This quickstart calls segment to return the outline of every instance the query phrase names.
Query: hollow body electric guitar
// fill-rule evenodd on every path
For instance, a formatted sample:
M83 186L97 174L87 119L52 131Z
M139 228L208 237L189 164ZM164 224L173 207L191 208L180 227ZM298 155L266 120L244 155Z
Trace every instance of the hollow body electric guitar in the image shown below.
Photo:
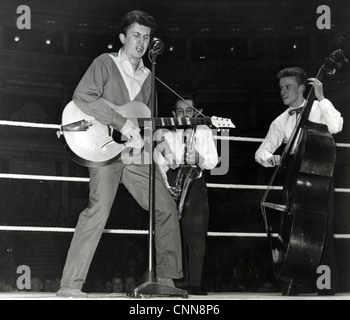
M143 142L123 139L121 134L108 125L104 125L99 122L93 117L88 115L83 112L71 100L65 107L62 114L62 124L57 135L59 137L63 135L66 142L66 151L73 160L79 164L88 167L99 167L107 165L120 157L122 151L126 148L143 148ZM190 127L196 125L212 125L218 128L236 128L230 119L214 117L189 118L154 118L155 128L179 128ZM152 126L151 111L144 103L134 101L121 106L118 106L108 103L114 110L124 117L137 123L141 129Z

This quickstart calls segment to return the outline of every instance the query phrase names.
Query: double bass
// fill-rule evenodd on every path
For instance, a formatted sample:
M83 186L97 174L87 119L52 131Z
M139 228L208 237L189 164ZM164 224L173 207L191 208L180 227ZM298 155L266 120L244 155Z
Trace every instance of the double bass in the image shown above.
M266 232L269 240L275 277L288 283L290 289L295 284L312 284L316 276L317 269L320 264L326 239L329 216L333 205L333 174L336 157L335 142L326 125L315 123L308 120L315 97L314 88L311 87L306 102L292 135L281 156L281 163L275 170L261 201L261 208L263 215ZM339 49L329 55L325 62L318 71L316 78L321 80L324 74L333 75L345 57L343 50ZM276 178L283 176L282 191L278 200L271 191L280 190L272 186Z

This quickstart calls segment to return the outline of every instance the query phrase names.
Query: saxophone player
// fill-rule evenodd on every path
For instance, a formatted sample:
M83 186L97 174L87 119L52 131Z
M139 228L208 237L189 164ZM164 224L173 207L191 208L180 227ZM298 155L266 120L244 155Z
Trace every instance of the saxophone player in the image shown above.
M178 279L175 283L177 287L187 290L189 294L196 295L206 295L207 293L202 287L202 275L206 244L206 237L208 229L209 215L209 210L207 188L202 170L212 170L218 163L218 156L211 129L205 125L199 125L188 129L174 129L170 131L166 130L163 135L163 142L155 148L155 160L159 167L169 191L176 201L179 196L177 186L179 179L187 179L186 175L181 176L182 170L186 165L196 165L198 175L191 183L191 187L187 190L182 190L179 192L187 192L180 221L183 255L183 262L184 278ZM179 118L186 117L190 118L195 117L196 111L194 108L194 97L187 96L182 99L176 99L174 107L173 116ZM162 148L158 148L161 144Z

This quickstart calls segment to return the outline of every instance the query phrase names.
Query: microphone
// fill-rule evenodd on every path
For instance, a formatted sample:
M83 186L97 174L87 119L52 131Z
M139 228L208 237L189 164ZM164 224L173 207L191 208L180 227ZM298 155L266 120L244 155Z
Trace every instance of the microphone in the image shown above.
M162 53L163 53L164 49L164 43L161 39L157 38L153 38L150 43L149 49L151 54L156 55L158 55Z

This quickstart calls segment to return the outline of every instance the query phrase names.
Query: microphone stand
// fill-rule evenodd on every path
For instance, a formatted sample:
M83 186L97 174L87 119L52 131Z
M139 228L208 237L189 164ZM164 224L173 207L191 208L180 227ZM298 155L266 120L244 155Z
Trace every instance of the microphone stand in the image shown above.
M160 51L155 49L149 51L149 56L152 64L151 83L152 94L151 95L151 124L149 129L150 147L149 182L149 228L148 243L149 249L148 256L149 262L147 274L147 281L134 289L131 296L135 298L141 298L145 296L180 296L184 298L188 298L188 291L159 284L155 280L155 275L153 267L153 246L154 224L155 200L155 165L153 157L153 153L155 146L153 135L155 129L156 101L155 74L156 56L163 52L163 47Z

